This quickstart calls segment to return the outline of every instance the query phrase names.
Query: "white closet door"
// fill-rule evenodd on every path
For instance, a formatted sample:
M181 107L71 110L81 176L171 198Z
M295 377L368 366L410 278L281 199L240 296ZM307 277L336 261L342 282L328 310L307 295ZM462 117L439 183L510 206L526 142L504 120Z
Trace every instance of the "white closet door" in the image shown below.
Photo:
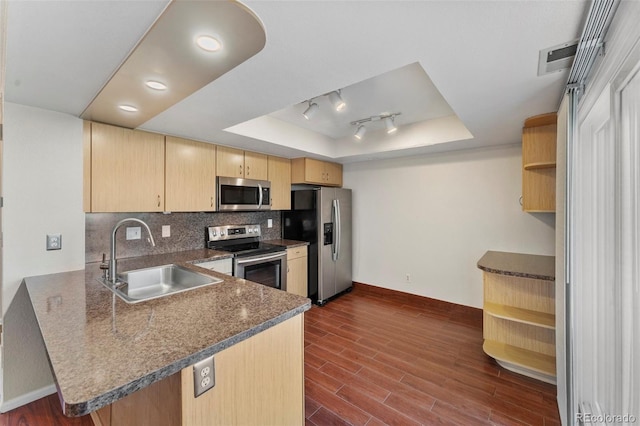
M575 268L573 272L574 311L575 325L574 333L575 351L574 361L576 402L582 406L581 412L598 416L614 409L614 400L609 396L615 380L615 312L613 303L615 298L614 252L615 244L614 236L615 148L611 122L611 89L607 86L579 126L579 139L574 145L575 153L574 180L576 184L574 202L576 216L574 220L575 247L573 253Z
M619 127L620 156L619 161L620 232L619 257L620 271L619 275L621 327L621 381L620 412L638 415L640 410L640 254L640 63L636 63L617 89L620 108Z

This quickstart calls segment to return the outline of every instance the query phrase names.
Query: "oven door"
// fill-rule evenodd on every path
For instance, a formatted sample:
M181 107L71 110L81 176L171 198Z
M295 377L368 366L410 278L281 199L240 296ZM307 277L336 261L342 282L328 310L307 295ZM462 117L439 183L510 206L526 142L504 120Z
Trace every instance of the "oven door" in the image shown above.
M286 291L287 251L279 252L260 255L234 258L234 276L262 284L271 287Z

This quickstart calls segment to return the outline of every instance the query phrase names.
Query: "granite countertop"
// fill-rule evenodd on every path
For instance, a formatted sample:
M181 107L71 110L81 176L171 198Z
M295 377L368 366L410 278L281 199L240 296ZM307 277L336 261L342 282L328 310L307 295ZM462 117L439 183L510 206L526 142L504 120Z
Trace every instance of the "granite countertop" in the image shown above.
M483 257L477 263L478 268L485 271L498 274L551 281L555 281L555 256L550 256L538 255L491 251L487 251Z
M267 240L263 242L267 243L282 246L284 246L288 248L293 248L298 247L305 246L309 245L309 243L305 241L301 241L284 239L277 239L275 240Z
M309 299L258 284L194 266L198 262L229 257L228 253L204 249L191 251L118 260L119 271L172 263L188 267L225 280L220 283L136 304L126 304L96 279L101 275L98 263L88 263L84 270L24 278L46 348L64 413L69 416L85 415L155 382L163 379L201 360L309 309Z

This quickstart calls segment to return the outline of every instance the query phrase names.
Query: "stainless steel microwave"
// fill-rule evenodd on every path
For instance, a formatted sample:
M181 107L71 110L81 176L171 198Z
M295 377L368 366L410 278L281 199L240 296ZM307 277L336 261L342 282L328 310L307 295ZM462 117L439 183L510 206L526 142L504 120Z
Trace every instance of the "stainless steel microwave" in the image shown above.
M242 211L271 210L271 203L270 182L259 180L224 177L217 177L217 207L218 211Z

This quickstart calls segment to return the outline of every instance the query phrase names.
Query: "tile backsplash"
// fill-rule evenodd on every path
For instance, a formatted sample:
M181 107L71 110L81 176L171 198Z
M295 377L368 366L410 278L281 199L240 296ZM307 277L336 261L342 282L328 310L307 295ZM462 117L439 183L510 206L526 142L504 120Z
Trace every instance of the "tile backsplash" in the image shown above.
M270 211L266 212L208 213L89 213L85 214L85 263L101 261L103 252L109 258L111 232L114 225L122 219L132 217L142 220L148 224L157 246L152 246L147 240L146 229L142 229L141 240L126 240L126 227L141 226L133 222L124 225L118 230L116 238L117 258L122 258L154 254L160 254L172 252L203 248L205 244L205 227L210 226L254 224L260 224L262 229L262 240L281 239L280 211ZM162 228L165 224L170 226L170 237L162 237ZM273 220L273 228L267 227L268 218Z

